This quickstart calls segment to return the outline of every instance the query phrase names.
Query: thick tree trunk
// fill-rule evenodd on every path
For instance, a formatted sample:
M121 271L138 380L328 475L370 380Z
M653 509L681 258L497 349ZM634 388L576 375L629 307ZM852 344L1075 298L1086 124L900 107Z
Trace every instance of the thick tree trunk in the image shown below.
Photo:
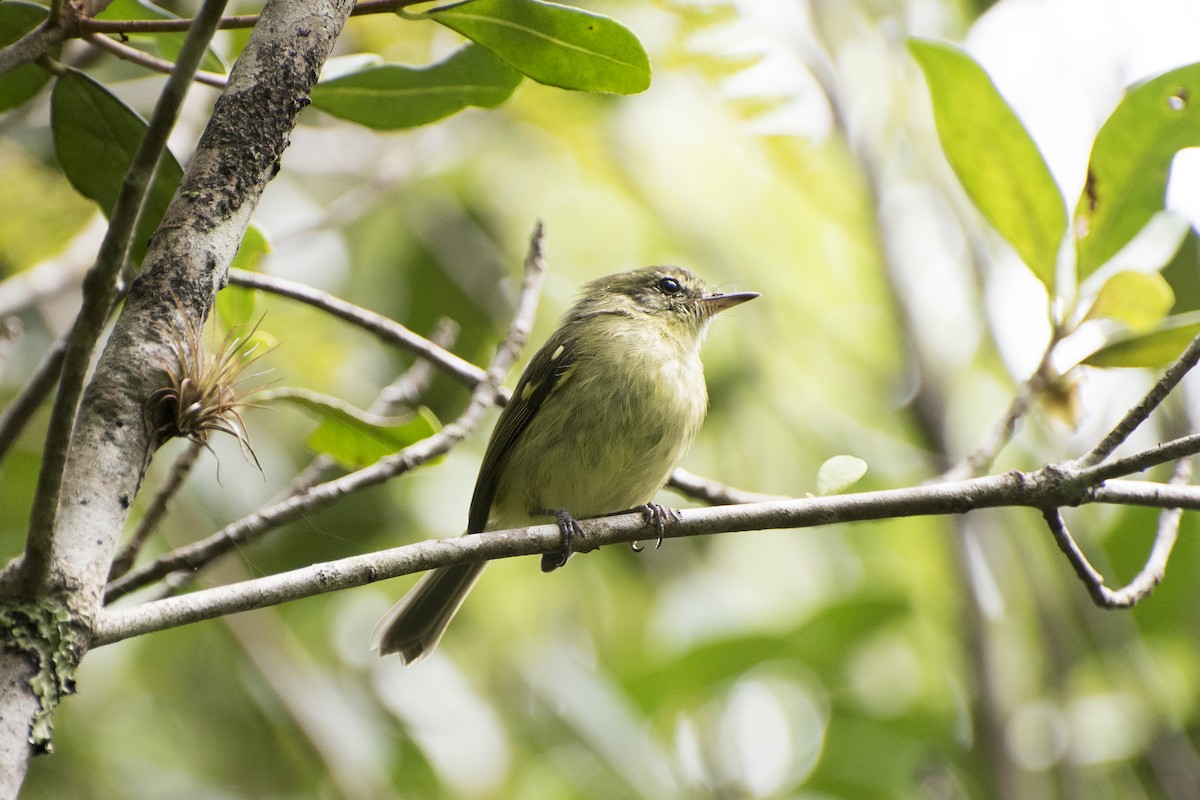
M67 612L63 637L48 633L45 647L30 648L10 640L0 659L0 797L15 797L36 747L31 741L31 724L58 698L34 687L63 679L63 662L41 657L50 649L64 656L68 674L83 653L117 543L155 443L144 414L147 398L161 383L169 356L163 328L181 324L184 315L200 323L207 315L266 183L274 176L298 114L307 105L309 92L353 5L351 0L271 0L238 60L176 194L157 231L84 396L64 474L57 525L51 536L30 541L20 573L6 573L5 587L24 586L24 597L9 598L21 607L36 609L35 618L52 620L50 626L27 625L26 630L53 630L56 608Z

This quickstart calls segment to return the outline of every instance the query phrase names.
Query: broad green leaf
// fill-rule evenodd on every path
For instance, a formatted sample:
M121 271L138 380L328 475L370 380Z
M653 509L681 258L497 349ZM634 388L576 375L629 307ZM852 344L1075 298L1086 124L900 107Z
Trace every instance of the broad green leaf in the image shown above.
M112 21L117 20L147 20L180 19L177 15L144 0L111 0L110 4L96 18ZM154 50L163 58L172 62L176 62L186 36L183 32L167 33L134 33L125 35L134 45L143 45ZM225 75L229 69L217 52L209 46L200 64L200 69Z
M470 43L443 61L421 68L398 65L379 66L317 84L312 93L313 105L329 114L377 129L392 130L424 125L454 114L470 106L495 107L507 100L523 77L486 49Z
M256 396L255 402L285 401L295 403L315 414L321 421L305 442L312 451L329 455L345 467L356 468L371 464L435 433L440 429L440 423L432 412L423 407L404 417L381 417L355 408L338 399L305 390L282 389L263 392Z
M1177 314L1200 309L1200 238L1194 229L1190 229L1173 258L1162 270L1161 274L1173 291L1175 303L1171 310Z
M574 90L631 94L643 91L650 86L651 70L647 55L639 40L627 29L611 18L579 9L538 0L470 0L428 12L427 16L492 51L514 68L540 83Z
M867 471L869 465L863 460L854 456L840 455L829 459L822 464L817 473L817 494L822 496L838 494L854 484L863 477Z
M937 131L948 161L968 195L987 221L1005 238L1037 278L1053 293L1058 252L1067 226L1066 205L1040 151L982 67L961 49L939 42L911 39L908 47L922 69L929 85Z
M97 202L106 215L111 214L123 180L146 130L146 123L139 115L89 77L76 71L69 71L56 81L51 100L51 121L58 161L68 179L81 194ZM131 257L135 264L140 263L151 235L160 221L182 176L182 169L170 151L164 153L149 194L141 221L133 239Z
M1084 189L1076 209L1074 226L1077 252L1077 271L1081 280L1099 268L1126 245L1163 206L1171 161L1180 149L1200 145L1200 64L1193 64L1169 72L1131 89L1100 130L1093 145Z
M1083 360L1083 364L1095 367L1139 367L1156 368L1169 364L1178 357L1196 335L1200 334L1200 312L1190 312L1168 318L1153 330L1141 332L1129 332L1116 335L1106 344Z
M1174 294L1165 279L1157 273L1147 273L1132 271L1123 271L1115 274L1106 281L1099 291L1087 315L1089 319L1109 318L1123 322L1133 331L1143 331L1153 326L1164 318L1171 309L1174 302Z
M35 64L26 64L0 76L0 112L19 106L36 95L50 77L50 73ZM43 22L48 14L44 6L7 1L0 3L0 48L16 41ZM53 57L58 58L62 47L56 47L50 52Z

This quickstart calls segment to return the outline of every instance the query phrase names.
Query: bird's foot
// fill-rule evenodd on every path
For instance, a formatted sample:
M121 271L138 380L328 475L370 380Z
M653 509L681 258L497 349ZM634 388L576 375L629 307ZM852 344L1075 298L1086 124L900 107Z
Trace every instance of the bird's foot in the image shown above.
M682 514L676 509L670 508L657 503L651 502L638 507L634 510L642 512L645 526L655 528L657 532L657 538L655 550L662 546L665 527L668 522L680 520ZM641 552L643 548L638 541L633 541L630 548L635 552Z
M547 553L542 555L541 564L542 572L549 573L565 565L572 552L572 544L575 537L585 538L584 532L579 524L566 509L555 509L546 513L553 514L560 532L561 542L561 551L557 553Z

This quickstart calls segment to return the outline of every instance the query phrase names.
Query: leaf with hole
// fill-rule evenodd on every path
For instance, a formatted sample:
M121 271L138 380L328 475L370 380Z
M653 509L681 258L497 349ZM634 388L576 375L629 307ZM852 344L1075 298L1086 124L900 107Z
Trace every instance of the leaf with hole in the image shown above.
M1102 127L1093 144L1084 189L1076 208L1074 226L1077 254L1077 273L1082 281L1121 250L1164 206L1170 167L1176 153L1183 148L1200 146L1200 64L1193 64L1169 72L1131 89Z

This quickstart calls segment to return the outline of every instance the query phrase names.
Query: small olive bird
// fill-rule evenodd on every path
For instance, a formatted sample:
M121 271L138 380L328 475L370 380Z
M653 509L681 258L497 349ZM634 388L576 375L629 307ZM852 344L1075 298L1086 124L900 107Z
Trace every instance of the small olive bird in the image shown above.
M708 396L699 352L706 331L715 314L759 296L752 292L723 294L709 291L699 278L678 266L656 266L615 274L586 283L579 299L526 368L495 427L482 462L469 511L467 534L525 526L554 519L563 533L564 553L543 556L542 569L549 572L567 561L572 536L582 533L575 519L639 509L662 531L663 509L650 503L696 435L706 410ZM383 655L395 653L406 663L414 663L432 651L486 565L486 561L439 568L428 573L376 624L371 645Z

